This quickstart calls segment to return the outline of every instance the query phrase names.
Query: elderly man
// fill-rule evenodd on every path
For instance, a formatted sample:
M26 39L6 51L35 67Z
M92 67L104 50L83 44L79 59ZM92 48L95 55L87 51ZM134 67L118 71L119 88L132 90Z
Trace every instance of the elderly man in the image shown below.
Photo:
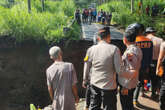
M116 103L117 105L117 100L116 95L117 91L116 74L120 72L120 67L121 61L120 50L115 46L111 44L109 44L110 42L110 31L109 27L105 27L101 29L100 28L98 35L100 38L98 44L93 46L89 48L86 54L86 56L84 60L84 72L83 83L83 87L86 87L86 83L88 83L88 79L90 79L90 81L91 87L90 85L91 93L91 100L89 109L92 110L99 110L101 109L101 105L103 102L103 106L104 110L117 110ZM91 73L90 71L91 68Z
M78 103L79 99L77 91L76 82L77 84L77 79L76 72L72 63L63 62L62 59L62 52L60 48L56 46L55 46L51 48L50 49L49 51L50 57L54 62L47 70L46 72L47 80L48 89L51 99L53 102L52 107L53 105L54 110L76 110L75 106L75 102Z

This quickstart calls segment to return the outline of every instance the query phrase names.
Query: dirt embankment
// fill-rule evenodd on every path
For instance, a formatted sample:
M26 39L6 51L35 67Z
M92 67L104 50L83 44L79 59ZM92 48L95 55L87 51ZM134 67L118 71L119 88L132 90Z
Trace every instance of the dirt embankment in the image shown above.
M20 44L16 44L14 40L9 38L0 39L0 94L0 110L28 110L30 105L28 104L33 103L42 107L45 106L50 103L50 101L47 89L45 72L46 68L50 66L52 62L49 58L48 51L50 46L46 45L46 43L43 43L37 44L33 42L27 42ZM79 94L82 98L84 95L85 91L81 86L82 79L83 73L83 59L85 55L86 51L89 46L93 45L92 42L86 41L73 41L69 42L67 41L63 41L58 44L61 48L62 48L64 57L64 61L71 62L73 63L76 69L79 82L78 85ZM123 49L124 47L121 41L114 40L112 43L119 46L119 48Z

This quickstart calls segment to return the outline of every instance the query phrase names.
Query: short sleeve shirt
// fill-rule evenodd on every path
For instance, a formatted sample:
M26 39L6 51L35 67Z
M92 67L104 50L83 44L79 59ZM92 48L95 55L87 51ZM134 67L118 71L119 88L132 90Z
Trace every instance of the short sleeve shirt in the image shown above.
M54 93L54 97L53 106L55 110L75 110L75 103L74 96L72 92L72 85L75 85L77 82L77 78L75 70L73 64L69 63L61 62L55 62L48 68L46 72L47 80L47 85L52 87Z

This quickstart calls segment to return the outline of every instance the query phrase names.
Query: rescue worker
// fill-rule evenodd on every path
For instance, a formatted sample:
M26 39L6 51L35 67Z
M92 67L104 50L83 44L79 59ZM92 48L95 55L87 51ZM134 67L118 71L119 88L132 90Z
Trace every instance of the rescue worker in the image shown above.
M144 32L144 26L143 24L135 23L131 25L130 26L130 27L135 29L137 33L136 40L136 45L140 48L141 48L143 56L142 58L140 71L139 72L139 82L135 90L134 95L134 104L137 104L139 93L141 88L142 96L144 96L144 79L147 79L148 81L149 77L149 68L152 60L153 48L153 44L151 40L145 37Z
M89 73L90 75L90 81L91 87L90 85L91 93L91 98L89 110L99 110L101 109L101 105L103 102L103 106L104 110L117 110L117 105L116 107L117 102L117 98L116 96L117 92L116 73L119 73L120 71L121 60L120 51L117 47L111 44L109 44L111 39L110 34L110 29L109 27L105 27L101 29L100 29L98 33L98 35L100 38L100 40L97 45L94 45L87 50L86 56L84 59L84 68L83 83L83 87L86 87L86 83L88 82ZM91 68L91 72L90 74L90 70Z
M160 78L161 76L161 84L160 95L159 99L160 103L160 110L165 110L165 59L164 61L165 55L165 43L164 41L161 45L160 50L160 52L158 60L156 73ZM162 68L161 67L163 67L163 71Z
M135 42L136 38L136 33L135 29L133 29L127 28L124 35L123 42L126 46L127 48L122 57L122 61L124 66L124 70L123 73L118 75L118 80L120 87L120 100L122 108L122 110L134 110L133 101L133 94L136 87L138 83L139 70L141 65L142 56L142 52L140 48L136 46ZM130 70L135 70L135 72L131 72Z
M146 37L150 39L153 43L153 53L152 62L150 66L150 76L152 88L152 92L151 96L152 98L156 98L156 90L160 89L159 88L160 83L158 83L160 80L158 76L156 76L156 69L158 57L159 56L160 46L163 41L163 39L156 37L155 34L156 32L154 28L150 27L149 27L145 29L147 30L146 31L145 34L146 32Z
M77 79L76 72L72 63L63 62L62 59L62 52L60 48L56 46L55 46L49 49L50 58L55 62L47 69L46 73L47 79L48 90L50 95L50 97L53 103L52 104L54 110L76 110L75 106L76 105L74 104L79 102L79 99L76 85L77 81Z

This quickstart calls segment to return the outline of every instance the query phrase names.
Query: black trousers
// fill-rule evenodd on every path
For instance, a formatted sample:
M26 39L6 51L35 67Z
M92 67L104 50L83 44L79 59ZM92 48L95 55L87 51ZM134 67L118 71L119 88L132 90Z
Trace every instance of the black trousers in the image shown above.
M101 105L103 102L103 110L117 110L117 98L116 93L117 95L117 91L116 89L114 90L104 90L99 88L92 85L91 86L91 101L90 105L89 110L101 110Z
M121 85L120 88L120 100L122 108L122 110L134 110L133 100L133 96L135 89L136 88L130 89L128 91L128 95L123 95L122 96L121 91L123 87Z
M163 78L161 83L160 96L160 108L161 110L165 110L165 78Z
M90 88L91 90L90 85L88 85L86 89L86 108L89 108L90 104L91 95L91 91Z
M159 78L156 74L157 60L153 60L151 65L150 66L150 72L149 73L151 82L152 94L153 95L155 95L157 89L160 88L160 80L161 82L160 76Z
M147 73L147 69L140 69L139 74L139 81L135 90L133 98L134 101L138 101L138 99L140 91L144 91L144 79L145 79L149 80L149 74Z

